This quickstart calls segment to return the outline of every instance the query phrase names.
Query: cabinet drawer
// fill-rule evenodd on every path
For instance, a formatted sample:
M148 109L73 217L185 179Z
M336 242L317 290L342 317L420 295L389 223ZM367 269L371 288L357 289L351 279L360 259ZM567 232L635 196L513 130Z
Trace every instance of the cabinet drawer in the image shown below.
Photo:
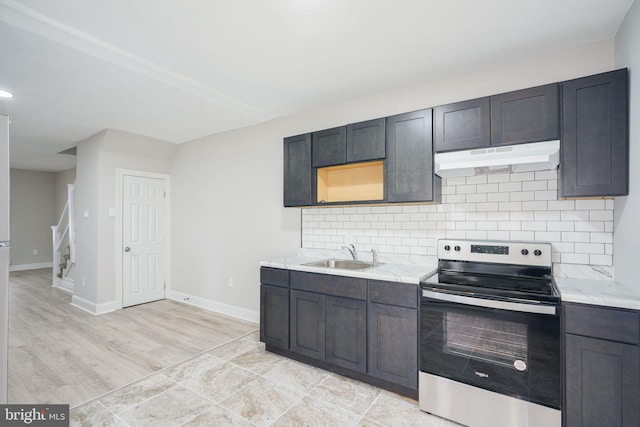
M640 344L640 314L636 312L621 310L610 308L571 304L565 304L564 308L565 324L565 332L568 333L634 344Z
M289 287L289 270L273 268L265 267L261 267L260 272L260 283L270 285L282 287Z
M418 308L418 294L417 285L394 282L378 281L369 281L369 302L378 303L398 306L412 308Z
M296 289L324 294L356 299L366 300L366 280L350 277L311 273L295 271L291 271L291 288Z

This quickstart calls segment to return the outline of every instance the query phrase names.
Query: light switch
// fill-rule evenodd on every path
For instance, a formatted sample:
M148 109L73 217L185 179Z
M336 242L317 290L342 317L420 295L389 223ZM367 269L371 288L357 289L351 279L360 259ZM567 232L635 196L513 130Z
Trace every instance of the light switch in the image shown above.
M90 218L89 217L89 210L87 209L85 209L83 213L83 217L86 219Z
M115 218L116 216L116 209L112 207L113 208L109 208L108 212L108 216L112 218Z

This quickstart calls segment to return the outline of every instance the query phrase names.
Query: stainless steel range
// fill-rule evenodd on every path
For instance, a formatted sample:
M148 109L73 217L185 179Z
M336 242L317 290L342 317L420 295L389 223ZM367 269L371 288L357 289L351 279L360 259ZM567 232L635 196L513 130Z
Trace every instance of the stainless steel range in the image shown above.
M561 426L560 296L552 276L551 245L543 243L456 240L444 239L438 242L438 272L421 283L419 403L422 410L471 427Z

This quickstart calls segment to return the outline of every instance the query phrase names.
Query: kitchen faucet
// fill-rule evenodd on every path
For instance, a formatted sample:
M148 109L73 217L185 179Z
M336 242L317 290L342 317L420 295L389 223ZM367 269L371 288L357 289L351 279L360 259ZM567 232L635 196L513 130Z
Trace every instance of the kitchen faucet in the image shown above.
M357 261L357 252L355 246L351 243L348 245L347 245L342 246L342 249L344 249L348 250L352 257L354 261Z

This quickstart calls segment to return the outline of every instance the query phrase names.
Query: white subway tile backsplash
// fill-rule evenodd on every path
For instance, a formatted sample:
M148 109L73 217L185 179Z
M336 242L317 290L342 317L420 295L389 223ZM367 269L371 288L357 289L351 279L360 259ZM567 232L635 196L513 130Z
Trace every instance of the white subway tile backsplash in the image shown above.
M589 264L596 265L613 265L612 259L612 255L589 255L590 259Z
M562 232L562 236L561 240L563 241L570 242L589 242L590 240L590 234L587 232Z
M547 170L545 171L536 171L535 174L535 180L550 180L557 179L557 170Z
M547 230L550 231L574 231L574 223L569 221L549 221L545 224L547 224Z
M576 209L581 210L601 210L605 209L605 201L603 200L577 200L575 201Z
M528 181L522 183L522 190L525 191L546 190L548 189L547 182L548 181Z
M604 221L587 221L589 222L575 221L575 231L596 232L604 232L605 226Z
M525 201L522 205L523 210L540 211L546 211L548 208L547 201Z
M538 171L540 172L507 173L443 179L443 204L336 207L302 210L302 244L303 248L338 249L349 239L360 249L367 250L373 247L382 253L405 255L436 255L437 239L446 238L508 240L531 240L549 242L553 245L553 263L612 265L614 200L557 200L558 189L557 171Z
M517 192L522 191L522 183L520 182L511 182L507 183L503 183L499 184L499 192L502 193L513 192Z
M506 192L502 193L497 192L495 193L488 193L487 198L488 202L494 202L509 201L510 199L510 194Z
M519 181L533 181L534 179L534 172L520 172L518 173L514 173L510 174L510 181L514 182Z
M495 174L493 175L488 175L487 180L488 183L499 183L510 182L510 174Z
M593 221L597 221L599 220L604 221L608 220L613 221L613 210L594 210L590 211L590 220Z
M521 192L511 192L510 195L510 200L513 201L533 201L537 195L538 192L528 191L523 191Z
M477 175L475 176L467 177L466 180L466 184L486 184L488 180L486 175Z
M565 253L561 254L561 262L569 264L590 264L590 256L587 254Z

